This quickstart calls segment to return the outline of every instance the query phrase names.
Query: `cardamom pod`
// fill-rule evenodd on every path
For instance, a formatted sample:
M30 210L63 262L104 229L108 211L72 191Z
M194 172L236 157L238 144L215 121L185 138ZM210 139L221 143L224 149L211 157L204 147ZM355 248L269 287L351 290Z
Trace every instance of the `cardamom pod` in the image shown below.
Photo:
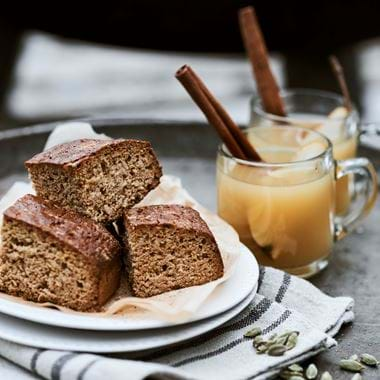
M287 350L287 348L283 345L278 345L277 344L270 346L268 349L267 354L271 356L282 356Z
M280 344L284 344L284 346L287 342L288 338L288 336L282 336L284 337L279 337L276 339L276 343Z
M361 374L357 373L352 377L352 379L350 380L362 380L362 378Z
M298 364L294 363L296 364L291 364L293 365L288 366L288 370L292 372L301 372L302 374L303 370L303 367Z
M328 371L325 371L321 376L320 380L333 380L332 376L331 375Z
M304 377L302 376L294 375L290 377L289 380L304 380Z
M341 369L353 372L359 372L363 370L365 368L361 363L354 360L346 359L342 359L339 364Z
M307 368L305 374L307 379L313 380L311 379L316 379L318 375L318 370L315 364L310 364Z
M260 327L256 327L248 331L244 334L244 337L249 338L253 338L257 336L262 334L262 329Z
M264 340L262 336L260 335L259 335L255 337L253 341L253 343L255 346L263 342Z
M262 350L256 350L256 354L261 355L261 354L265 354L267 350L267 348L266 348Z
M279 375L280 378L285 380L289 380L292 376L298 376L302 378L303 380L303 376L302 372L294 372L287 370L283 370Z
M372 355L365 353L364 353L360 355L360 361L364 364L368 365L369 366L376 366L376 368L379 364L379 361Z
M262 343L260 343L257 347L256 345L256 349L257 353L265 353L268 349L268 347L266 343L264 342Z
M359 361L359 356L356 354L353 355L348 358L351 360Z
M277 340L269 340L265 343L267 343L268 348L274 345L277 345L278 344Z
M298 334L296 332L292 332L289 336L285 346L286 346L287 350L291 350L292 349L297 345L298 338Z

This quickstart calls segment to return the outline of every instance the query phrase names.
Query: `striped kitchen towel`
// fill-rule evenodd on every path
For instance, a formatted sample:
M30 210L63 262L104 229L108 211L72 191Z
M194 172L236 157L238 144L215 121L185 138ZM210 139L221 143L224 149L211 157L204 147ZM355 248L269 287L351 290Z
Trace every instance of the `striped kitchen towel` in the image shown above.
M292 363L301 361L335 345L333 337L344 323L352 322L354 318L352 297L329 297L307 281L294 277L275 269L261 267L258 292L249 306L235 318L224 325L193 340L168 348L164 348L132 357L122 354L108 356L38 349L24 346L0 340L0 355L12 362L43 378L55 380L97 380L110 379L114 380L167 379L264 379L271 378L283 368ZM265 339L275 333L280 333L286 330L299 330L298 343L295 348L278 357L256 354L251 339L244 337L244 333L253 326L261 327Z

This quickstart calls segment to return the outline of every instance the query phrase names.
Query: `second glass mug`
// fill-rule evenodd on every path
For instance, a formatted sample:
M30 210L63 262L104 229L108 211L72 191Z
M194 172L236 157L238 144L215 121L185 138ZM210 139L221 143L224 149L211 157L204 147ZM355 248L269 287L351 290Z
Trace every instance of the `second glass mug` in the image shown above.
M285 90L280 93L288 113L288 117L281 117L264 112L260 99L256 98L252 99L251 104L250 127L259 126L283 125L305 127L316 130L329 138L333 145L333 155L336 160L342 160L356 157L359 134L359 115L355 107L348 111L344 106L344 100L342 96L332 93L323 91L308 89L295 89L291 90ZM336 211L338 215L344 215L348 212L351 199L352 187L350 190L350 178L347 176L337 181L336 202Z
M255 127L246 130L247 135L265 162L254 162L234 158L222 144L219 148L217 158L217 180L218 214L236 229L242 242L250 248L257 258L260 264L276 267L303 277L309 277L326 267L334 242L341 239L356 226L357 222L363 218L375 204L377 193L377 182L376 173L371 163L366 158L355 158L337 162L333 158L331 142L321 134L306 128L281 126L277 127ZM365 191L360 194L365 199L344 217L337 217L335 210L335 190L337 181L343 178L355 174L364 179Z

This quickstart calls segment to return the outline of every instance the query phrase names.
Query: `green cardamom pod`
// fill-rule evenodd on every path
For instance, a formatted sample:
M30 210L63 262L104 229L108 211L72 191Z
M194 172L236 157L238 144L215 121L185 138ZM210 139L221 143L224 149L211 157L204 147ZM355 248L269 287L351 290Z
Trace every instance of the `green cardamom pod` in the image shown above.
M291 372L289 378L291 378L295 376L299 377L303 379L304 379L303 373L297 372Z
M266 342L268 347L268 348L274 345L277 345L278 344L277 340L270 340Z
M359 372L363 370L364 368L364 367L361 363L354 360L346 359L342 359L339 364L341 369L353 372Z
M264 342L256 346L256 351L259 353L265 353L267 351L268 347L266 343Z
M298 376L302 378L303 378L303 376L302 372L294 372L287 370L283 370L279 375L280 378L285 380L289 380L292 376Z
M294 376L290 376L289 380L304 380L303 376L293 375Z
M307 368L305 374L307 379L312 380L312 379L316 379L318 375L318 370L315 364L310 364Z
M267 350L267 348L266 348L262 350L256 350L256 352L258 355L265 354Z
M286 346L287 350L290 350L294 348L297 344L298 338L298 334L296 332L292 332L289 336L287 342L286 341Z
M258 344L264 341L263 337L260 335L256 336L254 339L254 343L257 344Z
M267 354L271 356L282 356L287 350L287 348L283 345L278 345L277 344L270 346L268 349Z
M298 364L294 363L296 364L291 364L293 365L288 366L288 370L292 372L301 372L302 374L303 370L303 367Z
M327 371L325 371L321 376L320 380L333 380L333 378L329 372Z
M364 353L360 355L360 361L365 364L369 366L377 366L379 365L379 361L372 355L365 353Z
M248 331L244 334L244 337L249 338L253 338L257 336L262 334L262 329L258 327L256 327Z
M351 380L362 380L362 377L360 373L356 373L352 378Z
M275 340L276 342L276 343L280 344L284 344L284 346L287 342L288 338L288 336L282 336L284 337L279 337Z

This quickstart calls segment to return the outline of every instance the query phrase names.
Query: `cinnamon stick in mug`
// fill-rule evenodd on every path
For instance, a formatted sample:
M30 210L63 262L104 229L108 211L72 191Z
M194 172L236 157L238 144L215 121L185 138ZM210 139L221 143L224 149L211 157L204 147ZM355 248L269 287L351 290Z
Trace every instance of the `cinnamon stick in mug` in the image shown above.
M263 161L259 155L243 133L220 103L212 94L197 74L187 65L183 65L176 73L176 77L181 83L198 106L202 111L210 123L215 129L233 156L242 159L256 161Z

